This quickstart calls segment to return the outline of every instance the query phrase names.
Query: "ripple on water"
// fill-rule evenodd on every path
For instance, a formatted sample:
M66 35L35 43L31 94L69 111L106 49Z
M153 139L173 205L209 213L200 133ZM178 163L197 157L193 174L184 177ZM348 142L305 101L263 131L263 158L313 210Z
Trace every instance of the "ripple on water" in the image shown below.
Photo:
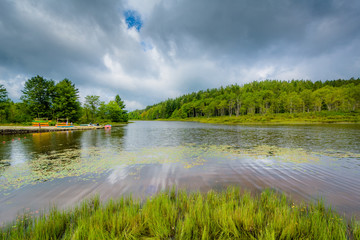
M327 202L345 212L355 210L359 213L360 191L359 169L357 162L360 158L359 154L328 149L324 151L309 151L302 148L289 148L267 145L261 145L253 147L246 147L227 145L189 144L175 146L167 146L143 148L136 151L115 151L109 148L89 147L85 150L78 149L53 151L43 154L38 154L28 161L4 168L0 179L0 183L3 187L1 191L4 196L13 190L30 185L39 185L36 189L41 196L51 181L56 181L60 179L69 179L74 185L83 188L82 196L86 196L96 191L106 196L113 197L128 193L151 195L174 185L195 190L204 190L232 184L240 186L245 189L259 191L265 188L272 188L286 193L299 200L313 200L321 196L325 197ZM70 188L61 192L66 195L70 195L76 188ZM55 198L58 194L51 190L52 197L46 200ZM60 186L51 185L56 189L64 189ZM346 167L350 167L355 171L347 171ZM80 179L81 183L72 179ZM42 183L45 187L41 188Z

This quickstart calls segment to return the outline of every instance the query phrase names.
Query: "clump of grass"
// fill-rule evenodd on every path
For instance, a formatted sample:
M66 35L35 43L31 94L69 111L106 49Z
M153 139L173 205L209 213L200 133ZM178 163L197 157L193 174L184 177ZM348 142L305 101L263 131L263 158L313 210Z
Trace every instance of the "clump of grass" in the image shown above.
M285 195L280 195L268 190L256 197L252 197L249 193L241 193L238 188L230 188L223 192L210 191L206 194L196 193L189 194L181 190L177 191L163 192L143 202L130 197L117 200L111 200L106 203L101 203L98 196L86 201L79 206L69 210L61 211L55 208L48 213L34 218L25 215L14 223L0 229L0 238L5 239L348 239L350 234L355 239L360 239L360 224L354 220L349 225L330 209L326 209L321 201L315 204L304 204L296 205L289 201Z
M351 223L351 227L350 229L352 230L350 230L353 236L353 239L357 239L359 240L360 238L360 221L356 221L354 218Z
M164 119L167 120L194 121L205 123L228 124L290 124L302 124L325 123L360 123L360 112L343 112L323 111L320 112L315 112L293 113L281 113L253 114L234 116L200 117L194 117L182 119Z

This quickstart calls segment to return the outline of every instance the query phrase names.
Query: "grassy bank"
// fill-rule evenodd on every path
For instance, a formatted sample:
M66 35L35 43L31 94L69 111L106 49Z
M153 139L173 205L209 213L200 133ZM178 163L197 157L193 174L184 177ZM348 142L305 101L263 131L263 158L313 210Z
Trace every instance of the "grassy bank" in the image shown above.
M260 124L258 123L267 124L305 124L328 123L360 123L360 113L356 112L344 113L339 112L335 112L323 111L324 112L297 113L289 114L291 113L269 114L241 115L237 117L235 116L203 117L199 117L180 119L160 119L163 120L190 121L195 121L205 123L230 124Z
M349 225L335 213L325 208L323 202L307 205L294 205L283 195L278 195L269 191L264 191L259 197L251 197L249 193L241 194L237 188L229 188L228 190L220 193L211 191L206 194L188 194L184 191L160 193L142 203L129 198L115 201L111 200L102 205L98 197L82 203L79 207L65 211L53 209L49 214L33 218L28 214L18 219L12 224L0 230L0 238L5 239L345 239L349 237L353 239L360 239L360 225L354 221Z

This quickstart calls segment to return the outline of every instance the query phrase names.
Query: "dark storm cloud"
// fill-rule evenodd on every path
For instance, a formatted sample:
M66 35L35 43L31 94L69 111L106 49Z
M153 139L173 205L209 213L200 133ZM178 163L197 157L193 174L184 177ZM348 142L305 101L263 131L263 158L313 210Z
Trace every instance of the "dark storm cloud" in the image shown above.
M53 1L45 0L2 0L0 4L0 83L5 85L13 99L20 98L23 81L37 74L57 80L68 78L73 81L80 90L82 97L89 94L101 95L103 100L108 100L119 93L127 102L130 109L156 103L164 99L197 90L235 83L240 84L254 80L299 78L317 80L341 78L359 77L360 59L360 2L355 0L322 1L314 0L295 1L285 0L226 0L222 1L188 0L169 1L161 0L75 0Z
M1 48L0 63L1 64L19 71L25 71L31 74L35 72L47 75L58 72L61 75L67 72L70 74L79 67L78 64L99 67L101 59L99 56L100 50L99 41L107 41L107 36L116 36L114 29L116 28L115 23L119 24L121 16L115 12L110 10L117 6L116 1L14 1L3 1L0 6L1 12L1 31L2 35L0 39ZM103 44L105 48L109 47L107 44ZM102 35L106 35L105 39Z
M117 86L114 82L105 83L102 75L108 70L104 63L104 55L114 55L121 63L125 72L132 74L145 76L153 73L146 63L146 58L138 54L143 49L123 31L123 14L125 10L121 1L80 0L74 1L30 1L24 0L15 1L5 0L0 3L0 81L9 87L13 87L13 81L19 81L18 75L22 74L27 78L38 74L48 78L60 80L66 77L71 79L80 89L86 87L90 90L102 87L102 93L115 94L116 90L121 92L121 86ZM20 93L13 97L18 97ZM129 95L128 92L122 91Z
M155 7L154 11L144 29L165 53L171 48L169 42L175 42L177 47L181 50L179 54L187 57L189 53L202 54L213 54L214 56L235 58L244 57L256 58L268 54L276 54L280 55L291 53L311 55L316 55L349 44L354 38L358 39L360 26L359 1L320 1L310 0L304 1L272 0L254 1L244 0L230 1L183 0L173 2L163 1ZM197 49L189 48L189 43L194 45ZM240 62L246 60L240 58Z
M345 1L323 1L309 0L301 1L279 0L265 0L259 1L239 0L213 1L199 0L195 1L183 0L181 1L159 1L155 6L144 25L142 34L151 39L154 46L166 57L168 61L178 63L180 58L184 61L195 59L212 61L215 65L217 72L223 74L223 77L214 76L214 71L204 71L197 81L187 81L183 78L178 85L180 89L200 90L205 84L209 87L217 87L235 82L240 84L254 80L275 79L287 80L296 78L300 79L323 80L341 78L359 77L360 59L360 2L355 0ZM200 73L193 69L195 76Z

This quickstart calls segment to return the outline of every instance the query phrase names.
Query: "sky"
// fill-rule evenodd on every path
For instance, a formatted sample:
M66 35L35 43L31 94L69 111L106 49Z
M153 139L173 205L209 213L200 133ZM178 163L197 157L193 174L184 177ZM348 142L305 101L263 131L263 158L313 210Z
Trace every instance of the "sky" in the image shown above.
M257 80L274 79L281 80L304 79L313 81L356 78L360 77L360 0L212 0L61 0L0 0L0 84L4 85L13 101L19 101L24 84L29 79L37 75L58 81L68 77L79 89L81 101L88 95L97 95L107 102L114 99L117 93L124 100L128 110L140 109L167 99L176 97L190 92L234 84L240 85Z

